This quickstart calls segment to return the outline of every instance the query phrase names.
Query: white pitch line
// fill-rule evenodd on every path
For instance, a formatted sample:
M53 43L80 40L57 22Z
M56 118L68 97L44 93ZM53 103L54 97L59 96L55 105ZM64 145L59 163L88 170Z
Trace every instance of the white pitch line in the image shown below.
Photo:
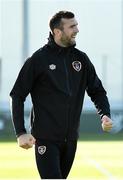
M94 166L95 168L96 166L96 170L97 169L104 175L109 179L107 180L117 180L117 178L116 178L106 169L102 166L100 165L102 164L98 164L100 163L95 160L91 158L86 158L86 161L88 161L88 163Z

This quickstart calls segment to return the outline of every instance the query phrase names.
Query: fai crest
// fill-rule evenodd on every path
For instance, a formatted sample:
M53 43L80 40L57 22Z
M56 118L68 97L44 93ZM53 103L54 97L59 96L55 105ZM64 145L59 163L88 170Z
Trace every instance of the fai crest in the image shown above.
M38 149L38 153L42 155L46 152L46 146L39 146Z
M81 64L82 63L78 61L74 61L72 64L73 68L77 71L79 72L80 71L82 66Z

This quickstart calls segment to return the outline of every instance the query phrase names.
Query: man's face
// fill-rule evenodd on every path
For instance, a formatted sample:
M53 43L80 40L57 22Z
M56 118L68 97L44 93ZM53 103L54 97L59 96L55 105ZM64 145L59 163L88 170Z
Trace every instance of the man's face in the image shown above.
M74 19L76 18L66 19L63 18L61 24L62 22L62 30L59 31L61 31L60 36L60 41L62 45L63 43L63 46L67 47L72 45L76 44L76 43L75 39L77 34L79 31L77 25L78 27L78 24L76 20Z

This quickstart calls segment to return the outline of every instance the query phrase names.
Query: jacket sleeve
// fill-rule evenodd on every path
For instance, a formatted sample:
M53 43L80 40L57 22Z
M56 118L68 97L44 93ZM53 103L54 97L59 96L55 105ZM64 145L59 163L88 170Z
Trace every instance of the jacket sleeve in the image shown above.
M110 107L109 102L107 96L107 94L102 84L102 83L98 77L96 73L95 69L93 65L89 59L87 55L85 55L87 62L88 66L87 64L87 86L86 90L88 95L89 95L97 110L97 113L100 115L101 119L104 115L108 115L106 116L110 117Z
M32 56L31 58L27 59L25 63L20 71L16 81L13 88L10 93L11 106L11 110L12 118L13 123L16 135L18 136L27 132L26 131L24 124L24 103L25 99L30 92L32 88L34 81L36 77L35 72L34 58Z

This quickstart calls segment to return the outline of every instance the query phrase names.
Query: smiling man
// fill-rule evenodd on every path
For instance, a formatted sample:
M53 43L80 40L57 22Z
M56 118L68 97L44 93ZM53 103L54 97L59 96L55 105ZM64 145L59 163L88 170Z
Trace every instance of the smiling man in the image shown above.
M75 38L77 34L79 31L77 26L78 24L76 20L74 19L76 18L68 19L62 18L61 20L61 24L59 29L55 28L54 27L52 24L52 20L50 23L50 27L53 33L55 42L60 46L62 47L66 47L71 46L76 44Z
M26 149L31 148L35 143L35 151L37 167L41 178L46 179L66 179L70 171L75 155L78 136L78 132L80 121L80 116L82 108L85 92L86 91L95 105L98 113L101 119L102 127L104 131L110 131L112 127L112 121L110 118L110 108L105 89L104 89L100 80L97 75L93 65L86 54L75 47L76 43L75 39L78 32L78 24L72 12L64 11L60 11L53 16L50 21L50 26L51 30L48 43L38 50L30 57L27 59L20 72L10 95L12 99L12 117L19 146ZM27 133L24 124L24 103L25 99L30 92L33 106L31 115L31 122L32 128L30 134Z

